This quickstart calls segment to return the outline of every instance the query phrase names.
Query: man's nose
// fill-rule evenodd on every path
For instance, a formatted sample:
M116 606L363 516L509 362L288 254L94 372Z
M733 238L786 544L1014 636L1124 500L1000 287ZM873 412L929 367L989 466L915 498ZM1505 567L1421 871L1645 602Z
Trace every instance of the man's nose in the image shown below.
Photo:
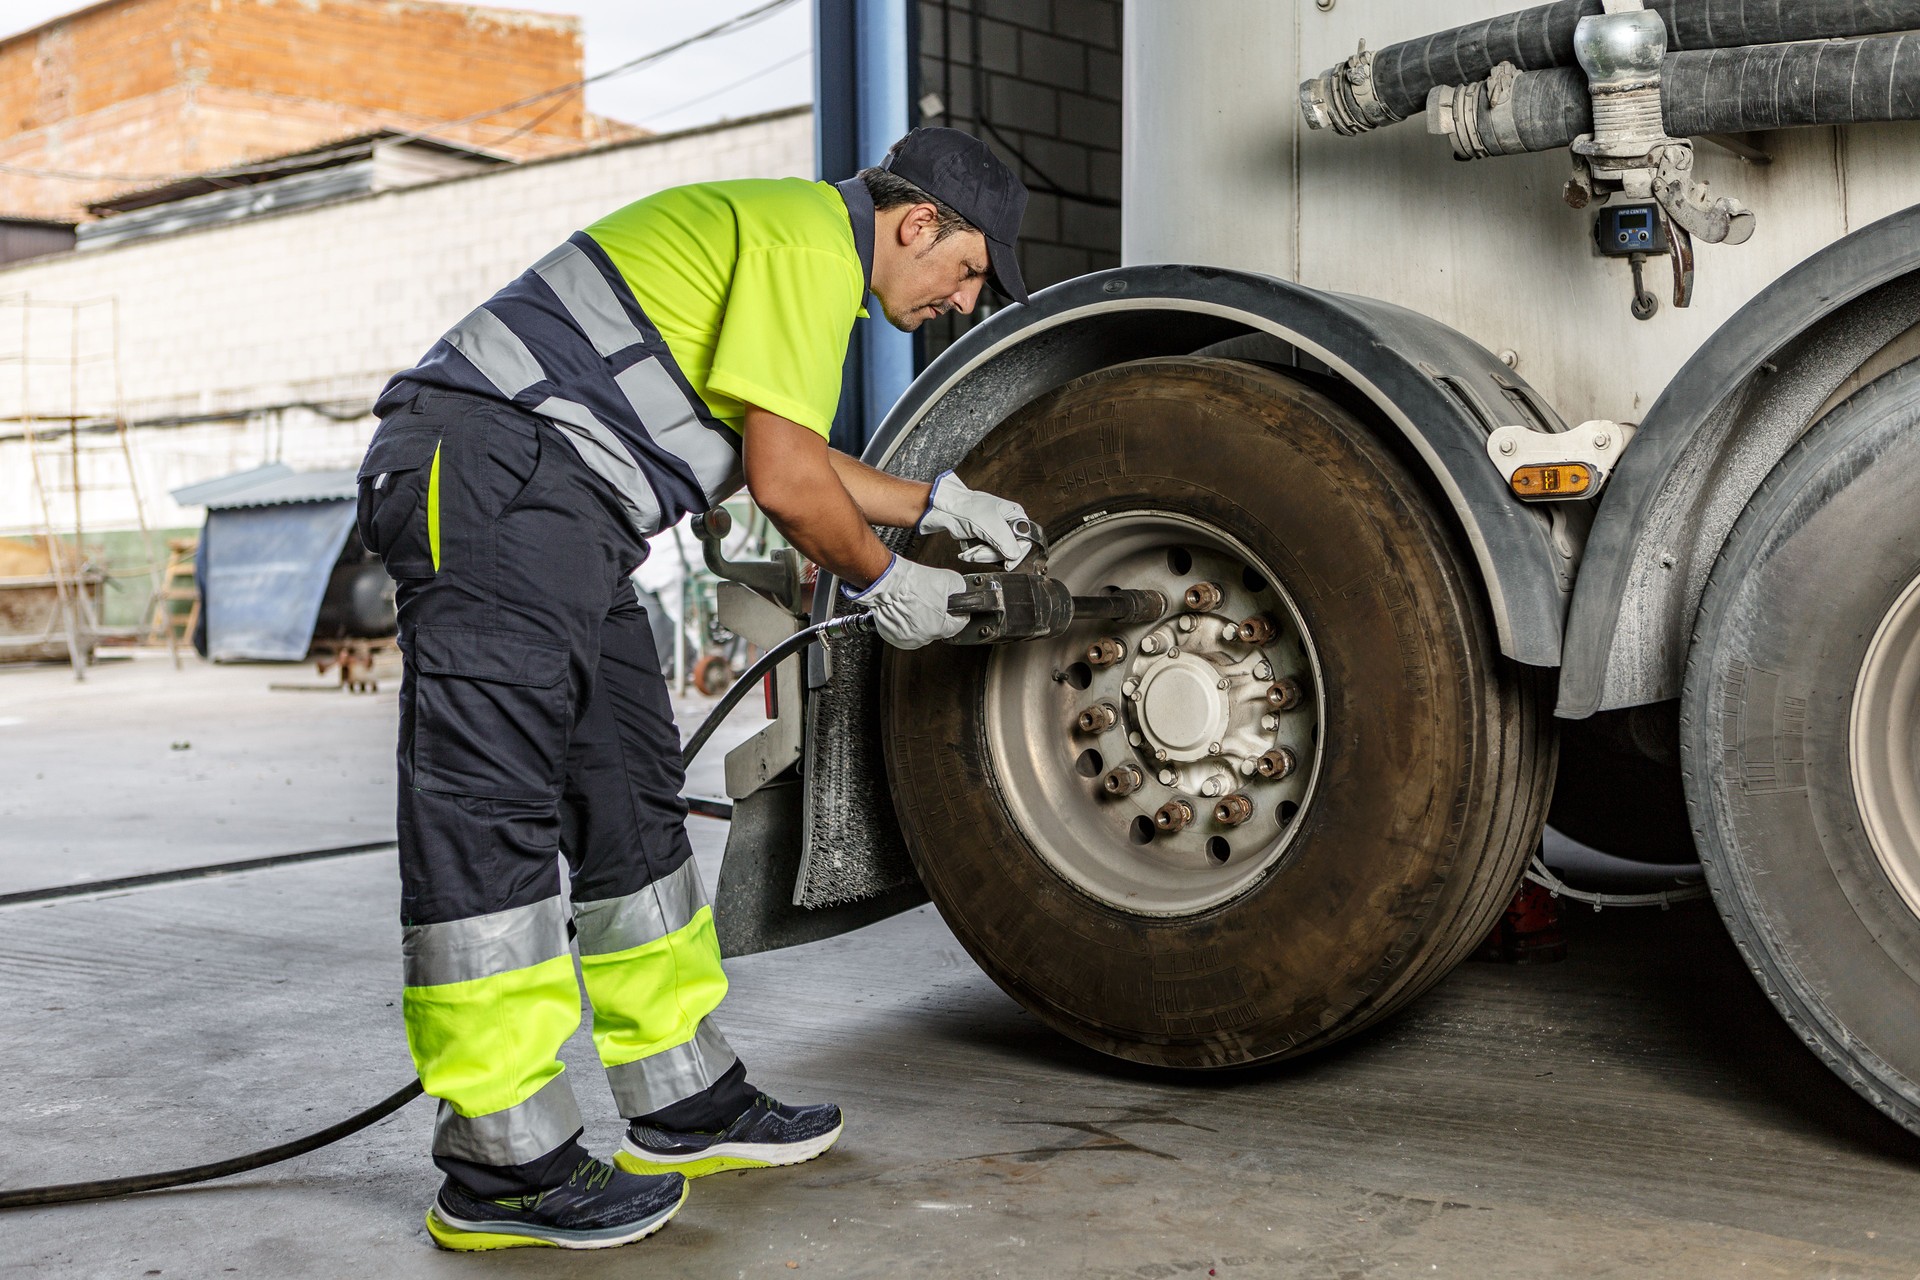
M964 315L970 315L976 304L983 283L976 279L964 284L946 299L949 305Z

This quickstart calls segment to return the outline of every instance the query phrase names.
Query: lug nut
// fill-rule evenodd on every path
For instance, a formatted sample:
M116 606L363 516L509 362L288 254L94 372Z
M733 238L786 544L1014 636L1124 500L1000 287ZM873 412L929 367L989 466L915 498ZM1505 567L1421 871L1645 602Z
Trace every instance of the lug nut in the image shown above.
M1209 612L1218 607L1224 600L1224 592L1219 584L1208 581L1194 583L1185 591L1183 599L1188 610L1203 613Z
M1130 794L1144 785L1145 779L1141 769L1131 764L1121 764L1106 774L1102 781L1102 789L1108 795L1118 797Z
M1277 780L1285 778L1293 772L1296 766L1296 760L1292 751L1285 747L1276 747L1260 755L1256 761L1256 772L1263 778L1270 780Z
M1095 734L1103 732L1111 728L1118 722L1119 716L1118 710L1109 702L1101 702L1085 709L1079 715L1077 721L1078 727L1082 733Z
M1269 706L1278 711L1289 711L1300 705L1304 698L1304 692L1296 681L1290 678L1283 678L1272 685L1267 692L1266 699Z
M1240 623L1237 629L1238 639L1243 643L1260 646L1270 643L1277 634L1277 627L1273 618L1267 614L1260 614L1251 617Z
M1195 813L1191 804L1183 798L1176 797L1163 805L1155 812L1154 821L1156 828L1163 832L1172 833L1182 830L1194 821Z
M1214 806L1213 815L1216 822L1226 826L1236 826L1245 822L1252 816L1254 809L1253 803L1246 795L1236 793L1223 798Z
M1116 637L1106 637L1092 644L1086 652L1086 660L1092 667L1101 668L1112 666L1125 658L1127 651L1125 642Z

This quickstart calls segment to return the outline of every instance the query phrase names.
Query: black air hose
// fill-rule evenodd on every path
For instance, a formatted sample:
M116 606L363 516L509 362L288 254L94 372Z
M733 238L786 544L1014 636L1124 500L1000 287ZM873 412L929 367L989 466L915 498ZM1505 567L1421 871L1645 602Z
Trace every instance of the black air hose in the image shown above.
M1661 84L1662 117L1667 135L1678 138L1769 129L1920 119L1920 34L1674 53L1663 61ZM1560 149L1594 128L1586 79L1577 67L1519 74L1513 86L1511 135L1521 144L1504 152ZM1479 130L1482 140L1510 132Z
M1429 92L1438 85L1456 85L1484 79L1500 62L1510 62L1523 72L1574 66L1573 33L1579 18L1603 12L1601 0L1561 0L1382 48L1374 54L1372 94L1396 119L1423 111ZM1670 52L1694 51L1920 30L1920 0L1685 0L1648 0L1647 8L1661 13L1667 25Z
M425 1091L417 1078L387 1098L333 1126L280 1145L215 1162L148 1174L0 1191L0 1210L41 1206L113 1198L212 1180L254 1170L316 1150L364 1129L400 1109ZM872 616L864 612L844 615L804 628L771 647L737 679L683 749L683 767L693 761L722 721L760 679L783 660L816 641L875 632Z

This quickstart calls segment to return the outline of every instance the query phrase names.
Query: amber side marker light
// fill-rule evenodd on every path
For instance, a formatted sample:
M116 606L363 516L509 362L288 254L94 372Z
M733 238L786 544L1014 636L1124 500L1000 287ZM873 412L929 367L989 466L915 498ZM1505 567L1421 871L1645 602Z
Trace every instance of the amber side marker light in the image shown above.
M1591 468L1581 463L1524 465L1516 469L1509 480L1510 487L1516 496L1525 501L1545 501L1583 497L1593 489L1594 475Z

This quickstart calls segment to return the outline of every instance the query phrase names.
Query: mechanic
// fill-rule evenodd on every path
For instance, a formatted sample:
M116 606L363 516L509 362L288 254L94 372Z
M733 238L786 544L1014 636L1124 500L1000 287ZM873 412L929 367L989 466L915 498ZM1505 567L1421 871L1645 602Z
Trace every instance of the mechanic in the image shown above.
M824 1152L842 1132L836 1105L785 1106L757 1091L711 1016L727 990L711 914L685 835L681 744L647 620L631 578L654 534L723 500L742 484L785 536L874 614L880 636L905 649L944 639L963 624L945 611L960 575L892 555L872 524L949 533L972 563L1023 559L1021 508L944 475L930 486L886 475L828 447L850 333L870 291L899 330L974 306L984 281L1025 303L1014 247L1028 192L979 140L953 129L921 128L896 143L882 165L836 185L795 179L726 181L671 188L626 206L576 234L456 325L377 399L380 423L359 473L359 534L398 582L399 642L405 656L398 755L405 1028L421 1081L440 1102L431 1151L447 1178L426 1215L431 1237L445 1248L610 1247L648 1235L679 1210L690 1178L721 1170L795 1164ZM568 920L575 932L597 1049L628 1130L611 1164L591 1157L559 1051L581 1021Z

